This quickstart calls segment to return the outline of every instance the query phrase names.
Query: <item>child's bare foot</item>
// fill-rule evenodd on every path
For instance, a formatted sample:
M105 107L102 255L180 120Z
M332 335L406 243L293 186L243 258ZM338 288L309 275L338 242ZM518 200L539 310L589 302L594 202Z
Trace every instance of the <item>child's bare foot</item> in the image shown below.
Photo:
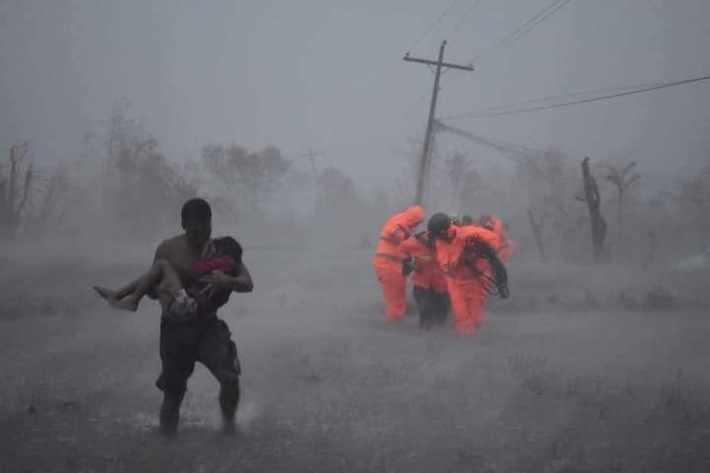
M103 287L97 286L93 286L94 290L104 299L110 302L114 299L114 291L108 289Z
M132 295L129 295L118 301L114 301L110 304L115 308L123 310L127 310L133 312L137 311L139 304L139 299Z

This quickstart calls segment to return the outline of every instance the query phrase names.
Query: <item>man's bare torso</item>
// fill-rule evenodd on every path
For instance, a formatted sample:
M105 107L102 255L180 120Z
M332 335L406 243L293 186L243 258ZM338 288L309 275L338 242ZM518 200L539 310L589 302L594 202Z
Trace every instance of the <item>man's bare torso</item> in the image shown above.
M175 269L184 285L189 282L189 272L190 268L204 253L206 247L212 243L210 239L203 248L196 249L190 246L185 235L179 235L163 241L156 250L155 259L163 259L168 261Z

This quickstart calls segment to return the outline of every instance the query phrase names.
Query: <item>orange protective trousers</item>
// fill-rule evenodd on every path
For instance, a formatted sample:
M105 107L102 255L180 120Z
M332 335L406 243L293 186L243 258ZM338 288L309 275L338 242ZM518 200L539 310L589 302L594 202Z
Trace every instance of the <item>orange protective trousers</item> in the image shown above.
M448 287L454 319L455 328L458 333L464 335L474 334L478 326L485 320L485 307L488 294L480 282L476 279L470 279L464 280L448 278Z
M407 278L403 276L401 266L393 262L375 264L375 272L380 285L385 302L385 313L386 317L389 322L397 322L403 319L406 309L406 290Z
M389 218L385 223L380 233L372 261L376 275L381 287L386 307L385 314L389 322L396 322L402 319L406 310L406 287L407 279L402 273L402 263L406 255L400 247L401 243L409 237L411 230L424 220L424 209L418 205L410 208Z

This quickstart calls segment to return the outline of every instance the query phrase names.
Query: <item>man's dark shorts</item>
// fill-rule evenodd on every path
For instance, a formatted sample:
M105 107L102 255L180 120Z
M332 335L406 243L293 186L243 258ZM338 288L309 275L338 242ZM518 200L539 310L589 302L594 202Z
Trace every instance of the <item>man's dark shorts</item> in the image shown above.
M211 316L200 319L182 323L161 319L160 348L160 355L162 363L162 372L156 383L159 389L176 394L182 394L186 391L187 381L194 370L195 362L199 361L208 368L220 383L229 382L238 382L238 378L241 373L236 344L232 341L230 329L226 323L215 316Z

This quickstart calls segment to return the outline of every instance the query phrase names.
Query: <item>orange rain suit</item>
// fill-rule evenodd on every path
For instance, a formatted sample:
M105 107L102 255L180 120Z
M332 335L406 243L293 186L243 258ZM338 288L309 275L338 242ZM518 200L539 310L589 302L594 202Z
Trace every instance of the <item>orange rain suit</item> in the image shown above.
M491 273L487 260L470 254L466 247L469 242L476 238L489 245L497 252L501 247L501 238L495 233L482 227L472 226L461 227L451 226L448 231L448 242L437 238L436 245L437 258L441 268L447 276L448 288L453 312L456 331L460 334L474 334L477 328L484 320L485 303L489 294L483 281L479 275Z
M436 257L436 248L429 245L427 232L421 232L406 239L400 246L406 257L410 257L414 258L415 264L415 270L412 276L412 281L415 286L433 290L440 293L447 291L447 284L445 275L439 266Z
M498 252L498 256L502 262L506 262L517 252L517 247L513 241L507 234L505 226L501 220L494 216L489 214L484 214L479 219L479 225L497 234L501 240L501 246Z
M448 292L446 276L438 265L435 246L429 242L428 232L421 232L406 239L400 246L407 257L413 258L415 270L412 274L413 294L418 306L420 317L420 326L427 328L434 324L439 324L445 321L448 310Z
M406 286L407 278L402 273L402 262L407 257L400 247L401 243L409 237L416 226L423 222L425 214L424 208L418 206L413 206L400 213L394 215L387 220L381 231L372 262L378 280L380 284L385 302L385 314L389 322L397 322L403 318L406 308Z

